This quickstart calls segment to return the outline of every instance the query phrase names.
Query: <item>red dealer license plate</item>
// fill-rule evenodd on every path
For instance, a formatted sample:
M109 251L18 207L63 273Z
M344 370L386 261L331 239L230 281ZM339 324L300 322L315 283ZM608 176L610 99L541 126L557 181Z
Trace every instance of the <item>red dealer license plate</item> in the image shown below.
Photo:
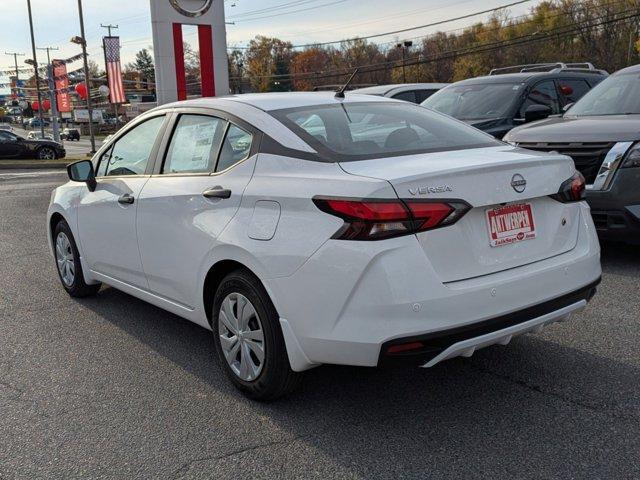
M486 213L490 237L490 246L496 247L536 238L536 233L531 204L515 204L488 210Z

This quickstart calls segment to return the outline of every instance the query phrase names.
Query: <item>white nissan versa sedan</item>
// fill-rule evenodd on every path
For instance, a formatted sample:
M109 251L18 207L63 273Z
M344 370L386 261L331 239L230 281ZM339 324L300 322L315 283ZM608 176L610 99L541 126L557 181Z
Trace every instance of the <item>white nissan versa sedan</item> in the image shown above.
M72 297L95 294L103 282L212 330L218 356L233 384L254 399L272 399L292 390L305 370L321 364L373 366L404 360L428 368L450 357L471 355L476 349L493 344L507 344L512 337L563 319L584 307L594 294L601 274L598 239L583 196L584 181L569 157L514 148L449 117L401 101L358 95L339 98L330 93L286 93L246 95L188 101L162 106L139 117L103 146L93 159L69 165L70 182L54 190L48 214L48 233L62 285Z

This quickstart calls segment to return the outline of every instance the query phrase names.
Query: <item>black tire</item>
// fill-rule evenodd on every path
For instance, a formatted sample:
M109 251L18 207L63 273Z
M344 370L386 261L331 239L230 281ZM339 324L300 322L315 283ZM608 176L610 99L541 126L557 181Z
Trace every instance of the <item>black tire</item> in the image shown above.
M270 401L286 395L298 387L303 377L302 373L295 372L291 369L281 328L278 314L261 282L252 274L245 270L237 270L227 275L220 284L215 295L212 308L212 325L215 347L220 364L233 384L244 394L250 398L261 401ZM260 320L264 337L264 360L261 371L256 378L250 381L245 381L234 372L225 357L221 343L218 318L223 300L231 293L241 294L251 302Z
M37 152L37 158L43 160L56 159L57 155L54 149L50 147L41 147Z
M60 220L53 229L53 237L54 256L56 263L56 268L61 284L70 296L75 297L85 297L94 295L101 289L101 284L93 284L89 285L85 283L83 272L78 250L72 233L66 221ZM58 265L58 259L56 251L58 238L63 233L68 240L74 263L74 270L73 281L69 283L65 282L61 270Z

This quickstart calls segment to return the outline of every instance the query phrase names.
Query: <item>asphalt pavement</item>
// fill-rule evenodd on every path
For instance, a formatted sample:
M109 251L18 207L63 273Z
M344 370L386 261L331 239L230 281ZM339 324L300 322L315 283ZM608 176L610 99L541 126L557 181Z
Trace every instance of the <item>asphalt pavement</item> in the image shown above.
M65 179L60 173L4 172L0 172L0 411L0 479L139 478L454 479L639 479L640 473L640 249L607 244L603 253L604 277L598 294L583 313L543 331L515 339L510 345L486 348L467 359L455 359L426 370L323 367L308 372L301 391L276 403L262 404L245 399L230 386L216 360L209 331L106 286L95 298L72 300L59 285L45 239L45 214L51 190Z

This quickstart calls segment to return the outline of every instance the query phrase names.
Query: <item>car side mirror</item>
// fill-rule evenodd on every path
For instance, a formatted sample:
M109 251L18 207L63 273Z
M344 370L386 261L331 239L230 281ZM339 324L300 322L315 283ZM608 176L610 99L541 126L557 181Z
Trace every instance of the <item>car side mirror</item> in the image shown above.
M525 111L525 122L530 122L543 119L549 117L552 113L551 107L544 105L529 105Z
M566 104L563 108L563 113L565 113L575 104L574 102Z
M66 166L69 178L73 181L86 183L89 190L93 192L96 188L97 184L92 162L89 160L82 160Z

